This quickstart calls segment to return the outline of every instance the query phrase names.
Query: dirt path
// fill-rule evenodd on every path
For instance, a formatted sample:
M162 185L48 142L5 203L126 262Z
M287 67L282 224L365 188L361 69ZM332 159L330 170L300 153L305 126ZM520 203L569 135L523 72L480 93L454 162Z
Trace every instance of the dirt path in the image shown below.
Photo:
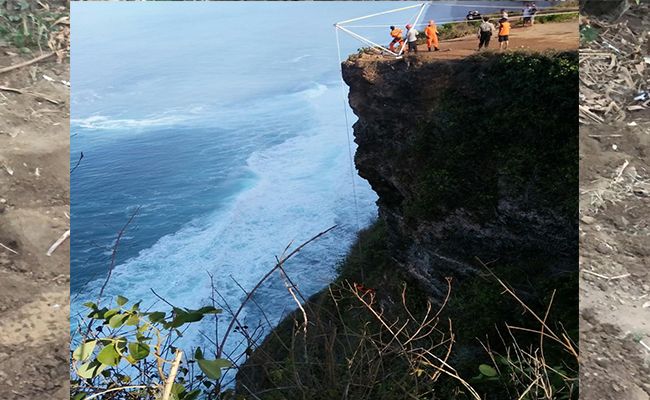
M537 24L530 28L512 27L509 44L511 50L530 50L541 51L553 49L558 50L577 50L579 41L578 20L556 23ZM419 45L417 57L446 60L463 58L475 54L478 46L478 40L475 35L440 42L440 49L446 51L434 52L428 52L425 45ZM493 36L489 48L493 50L498 50L497 36ZM383 56L368 56L368 58L380 58Z
M23 94L0 90L0 243L10 249L0 246L0 399L67 399L69 329L69 246L67 240L49 258L46 254L48 249L69 227L69 87L60 81L69 81L69 67L68 63L58 64L53 58L46 62L26 67L0 75L0 86L20 89ZM30 58L19 56L17 49L0 46L0 67L12 65Z

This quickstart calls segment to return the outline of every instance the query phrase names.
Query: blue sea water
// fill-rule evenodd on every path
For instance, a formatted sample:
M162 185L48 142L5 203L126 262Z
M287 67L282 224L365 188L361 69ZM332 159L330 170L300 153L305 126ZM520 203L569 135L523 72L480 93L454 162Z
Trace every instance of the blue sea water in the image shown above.
M345 256L358 231L376 219L376 195L365 181L351 171L347 133L333 22L411 4L398 2L72 2L72 123L71 162L74 166L82 151L85 156L72 175L72 320L76 320L84 301L95 298L108 270L115 236L138 206L140 210L121 243L107 295L122 294L149 304L155 301L151 288L176 306L193 307L205 304L211 295L208 273L215 275L217 288L231 306L237 305L247 291L274 265L274 257L281 254L288 244L297 245L333 224L338 226L334 232L309 246L287 264L287 271L306 296L312 294L332 280L336 263ZM295 306L278 277L260 291L256 299L273 323ZM432 7L425 18L452 19L465 16L468 7L438 6ZM378 18L371 23L403 22L412 17L413 11ZM343 57L362 45L345 36L341 41ZM385 29L363 33L380 43L387 42ZM244 316L253 325L263 317L251 307ZM186 340L201 342L198 336Z

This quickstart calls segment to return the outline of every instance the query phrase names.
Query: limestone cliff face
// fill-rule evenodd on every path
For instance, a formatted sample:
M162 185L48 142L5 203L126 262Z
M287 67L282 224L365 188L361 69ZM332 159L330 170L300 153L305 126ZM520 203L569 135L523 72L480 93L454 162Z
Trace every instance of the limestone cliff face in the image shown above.
M342 75L350 88L349 103L359 119L354 126L355 141L358 145L355 162L361 176L367 179L377 193L380 217L386 222L393 259L420 281L435 298L445 289L444 278L450 276L461 279L479 268L477 260L521 263L522 273L533 260L553 260L550 272L572 267L576 254L577 234L575 201L577 197L577 59L573 53L544 55L487 55L453 61L383 60L367 55L345 61Z

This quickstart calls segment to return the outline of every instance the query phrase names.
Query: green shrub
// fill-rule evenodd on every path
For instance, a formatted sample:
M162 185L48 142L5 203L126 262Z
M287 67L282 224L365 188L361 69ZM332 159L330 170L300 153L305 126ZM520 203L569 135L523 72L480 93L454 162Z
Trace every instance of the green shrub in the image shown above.
M459 81L449 85L453 90L443 91L429 123L420 127L409 155L419 167L415 174L416 194L413 201L405 206L407 215L414 218L433 219L460 207L489 218L496 209L497 199L527 196L531 207L546 207L574 217L577 213L577 202L574 191L577 186L578 166L577 126L575 120L578 103L578 61L576 53L548 54L527 54L518 52L470 58L464 61L469 64L465 72L450 78Z

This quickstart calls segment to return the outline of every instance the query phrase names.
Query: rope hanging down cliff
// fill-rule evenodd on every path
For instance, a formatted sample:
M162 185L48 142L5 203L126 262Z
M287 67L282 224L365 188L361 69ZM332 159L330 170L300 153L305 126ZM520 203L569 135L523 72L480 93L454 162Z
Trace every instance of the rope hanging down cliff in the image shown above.
M340 77L342 101L344 112L347 137L348 151L353 194L355 211L356 225L356 230L359 231L360 229L359 215L357 195L355 179L355 174L354 161L352 153L352 145L347 101L345 87L345 83L342 76L342 60L340 42L339 34L337 28L336 33L339 66L340 72L339 77Z

